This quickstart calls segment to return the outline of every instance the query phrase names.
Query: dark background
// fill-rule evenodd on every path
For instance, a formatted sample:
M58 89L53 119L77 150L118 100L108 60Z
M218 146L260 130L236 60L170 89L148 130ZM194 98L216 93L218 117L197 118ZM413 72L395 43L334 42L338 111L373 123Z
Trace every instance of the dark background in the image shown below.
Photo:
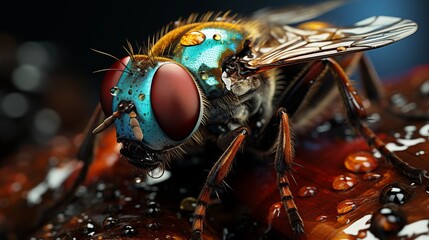
M38 1L8 3L1 6L0 23L0 139L1 157L16 151L17 147L25 143L46 145L58 134L69 136L81 132L98 100L98 90L103 73L91 73L95 70L109 67L114 60L89 50L93 48L104 51L119 57L126 55L122 47L128 38L132 43L142 44L147 38L169 22L196 12L233 10L232 12L246 15L264 7L282 7L292 4L310 4L318 1L255 0L237 1L225 0L209 1L140 1L58 1L49 4ZM401 41L383 48L370 51L369 54L382 78L389 79L401 74L412 67L429 62L428 48L429 36L428 0L362 0L353 1L318 18L336 25L350 25L365 18L376 15L388 15L411 19L419 23L419 30L411 36Z

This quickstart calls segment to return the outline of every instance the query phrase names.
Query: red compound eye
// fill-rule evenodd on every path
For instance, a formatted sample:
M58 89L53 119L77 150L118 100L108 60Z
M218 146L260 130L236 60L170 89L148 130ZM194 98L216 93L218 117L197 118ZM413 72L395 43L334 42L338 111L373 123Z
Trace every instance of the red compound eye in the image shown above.
M114 89L122 75L125 68L130 58L129 56L121 59L113 64L110 69L113 69L108 71L107 71L102 82L100 92L100 100L104 113L108 116L112 115L112 107L113 95L115 94Z
M160 127L168 137L176 141L181 141L188 137L192 132L198 123L200 112L200 93L191 75L179 65L173 63L169 63L161 66L156 72L153 78L151 89L151 98L152 108L158 123Z

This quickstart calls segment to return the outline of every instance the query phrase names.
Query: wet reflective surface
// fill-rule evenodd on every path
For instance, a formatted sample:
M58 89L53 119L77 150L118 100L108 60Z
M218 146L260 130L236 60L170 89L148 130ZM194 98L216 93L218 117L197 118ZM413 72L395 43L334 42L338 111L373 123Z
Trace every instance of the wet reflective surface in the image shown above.
M25 236L29 238L101 238L130 237L138 239L188 239L192 211L208 170L221 152L213 147L192 154L183 161L173 162L165 178L160 180L148 179L125 160L119 157L120 146L116 143L114 131L107 131L101 139L84 186L79 188L71 202L59 207L55 213L48 216L43 224L37 225L42 216L46 216L44 210L63 194L63 190L69 188L81 165L73 159L73 155L81 138L56 137L48 148L25 146L15 154L3 160L0 170L0 222L1 238L15 239ZM325 238L347 237L394 236L427 236L427 224L429 209L421 206L429 205L427 181L420 186L400 175L381 157L368 148L364 140L356 136L344 120L332 113L330 128L317 134L305 133L296 136L296 165L292 170L291 187L298 208L304 220L309 240L314 236ZM233 189L223 188L218 190L219 200L215 194L210 201L205 226L205 239L283 239L292 236L285 209L280 205L275 172L270 161L261 161L250 154L240 154L226 183ZM380 114L380 119L370 125L397 155L405 159L411 164L428 169L429 163L425 156L428 151L429 122L409 121L384 114ZM392 84L390 94L400 93L409 102L419 102L419 106L426 111L429 107L429 103L424 94L413 94L417 92L426 92L424 85L429 76L429 67L414 69L404 80ZM346 157L361 151L374 155L378 167L356 171L345 166ZM333 181L340 175L354 177L356 184L344 190L334 190ZM398 204L389 206L390 212L384 209L384 202L380 202L379 197ZM370 106L369 113L380 112L375 106ZM412 188L412 194L407 195L408 189L404 185ZM354 157L351 166L360 161ZM321 120L321 126L325 125L325 120Z

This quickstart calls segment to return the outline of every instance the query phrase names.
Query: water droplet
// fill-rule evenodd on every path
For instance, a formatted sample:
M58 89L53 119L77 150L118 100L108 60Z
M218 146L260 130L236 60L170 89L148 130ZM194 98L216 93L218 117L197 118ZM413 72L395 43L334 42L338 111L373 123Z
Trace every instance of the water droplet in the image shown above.
M346 173L348 174L343 174L338 176L333 180L333 184L332 185L335 190L347 190L355 186L358 182L358 181L357 177L353 174L350 174Z
M203 71L201 71L200 74L201 79L203 80L207 80L209 78L209 74L207 72Z
M350 219L346 216L348 215L342 215L337 217L337 222L342 224L346 224L350 222Z
M189 32L182 36L182 37L180 40L181 45L186 46L193 46L201 44L205 40L206 36L202 32L196 31L192 31L194 32Z
M213 39L217 41L221 40L221 38L222 38L220 34L214 34L213 37Z
M142 101L145 99L145 94L141 93L138 95L138 99Z
M137 235L137 231L133 226L129 225L125 225L122 229L122 231L123 235L128 236L133 236Z
M117 96L117 95L120 91L120 89L116 86L115 86L111 88L110 91L111 95L113 96Z
M404 213L397 204L389 203L382 207L376 212L372 215L370 222L370 226L369 230L377 237L381 239L386 239L390 235L396 235L406 224L406 217Z
M273 220L274 219L279 217L282 209L283 205L281 202L277 202L277 203L272 204L269 210L268 211L267 218L267 222L271 223Z
M358 233L357 237L360 239L362 239L366 238L367 234L367 231L365 230L360 230Z
M194 211L197 204L197 199L196 199L193 197L187 197L183 199L182 200L180 203L180 209L184 211L192 212Z
M362 178L363 180L370 181L377 180L381 178L381 175L377 173L367 173L363 175Z
M346 159L344 163L345 167L349 170L356 173L365 173L370 172L377 168L378 164L377 160L371 153L363 151L360 151L349 154L346 158Z
M82 234L84 234L86 236L91 236L95 235L95 228L94 224L90 223L86 223L86 226L85 224L83 231L82 229Z
M353 200L347 199L341 202L337 205L337 213L341 215L344 214L345 214L353 210L357 207L357 205Z
M159 204L153 201L150 201L147 205L146 214L150 216L155 216L159 214L161 210Z
M416 156L420 156L425 154L425 151L421 150L415 153Z
M128 92L129 95L132 95L133 92L132 89L129 89Z
M162 225L158 222L151 222L146 224L146 228L155 230L160 228L161 226Z
M267 218L267 225L268 225L266 230L265 233L267 233L271 230L272 226L272 222L277 218L280 216L283 205L281 202L278 202L271 205L269 211L268 209Z
M298 196L303 197L310 197L314 196L317 192L317 188L313 186L304 186L300 188L298 192Z
M316 219L317 222L322 222L326 221L328 217L325 215L319 215L321 216L317 216Z
M117 225L118 223L118 219L116 218L114 218L110 216L106 218L105 218L102 223L103 230L104 229L108 229L113 227Z
M411 197L413 193L413 188L408 185L401 183L394 183L384 186L379 195L379 199L380 203L394 203L400 205L401 205L407 202Z

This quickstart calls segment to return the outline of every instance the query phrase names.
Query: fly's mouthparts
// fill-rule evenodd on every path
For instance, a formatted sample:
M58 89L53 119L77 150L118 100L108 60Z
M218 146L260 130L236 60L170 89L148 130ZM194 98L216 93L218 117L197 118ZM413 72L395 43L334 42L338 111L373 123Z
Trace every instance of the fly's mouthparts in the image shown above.
M147 149L142 143L138 141L125 138L118 138L118 141L122 143L122 147L120 151L121 155L127 158L128 162L138 168L148 170L152 170L158 168L162 163L162 159L155 153Z
M133 111L131 111L130 114L130 125L132 129L134 136L137 140L142 141L143 137L143 134L141 129L137 118L137 114Z

